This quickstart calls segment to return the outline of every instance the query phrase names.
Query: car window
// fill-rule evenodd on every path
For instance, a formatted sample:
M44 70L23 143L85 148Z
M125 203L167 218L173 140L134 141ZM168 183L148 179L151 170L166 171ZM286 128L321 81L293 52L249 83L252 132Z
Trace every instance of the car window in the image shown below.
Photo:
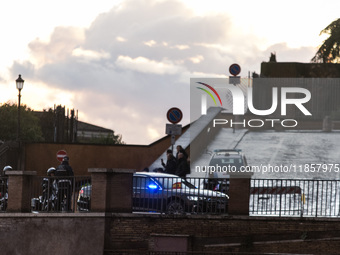
M138 188L145 187L145 178L143 177L133 177L133 188Z
M139 176L137 177L133 177L133 188L138 189L155 189L159 188L159 184L155 182L150 178L148 177Z
M163 178L158 177L154 179L160 184L160 185L166 189L183 188L195 188L195 186L181 178L167 178L169 177Z
M234 167L239 168L243 165L243 161L242 158L214 158L210 161L209 165L212 166L217 166L215 165L222 166L236 166Z
M222 164L231 164L242 163L242 160L241 159L229 158L222 158L221 161Z

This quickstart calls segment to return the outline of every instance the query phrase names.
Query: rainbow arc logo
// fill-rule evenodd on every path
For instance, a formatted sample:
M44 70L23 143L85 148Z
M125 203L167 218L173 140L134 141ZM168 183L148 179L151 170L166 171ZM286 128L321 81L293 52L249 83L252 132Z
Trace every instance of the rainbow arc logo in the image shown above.
M216 90L211 86L205 83L199 82L197 82L197 83L202 85L210 89L217 97L219 101L221 106L222 106L222 102L220 97ZM213 95L210 91L204 88L198 87L197 88L201 90L202 90L208 94L213 100L216 106L217 106L217 103L214 96Z

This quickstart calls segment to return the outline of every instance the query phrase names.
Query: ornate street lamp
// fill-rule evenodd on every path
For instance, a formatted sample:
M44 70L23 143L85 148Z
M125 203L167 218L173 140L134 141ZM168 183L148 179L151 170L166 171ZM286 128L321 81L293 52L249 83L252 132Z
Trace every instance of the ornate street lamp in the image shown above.
M19 76L16 80L16 88L17 88L19 92L18 97L18 123L17 136L17 140L20 141L20 106L21 92L22 88L23 90L24 81L21 77L20 73Z

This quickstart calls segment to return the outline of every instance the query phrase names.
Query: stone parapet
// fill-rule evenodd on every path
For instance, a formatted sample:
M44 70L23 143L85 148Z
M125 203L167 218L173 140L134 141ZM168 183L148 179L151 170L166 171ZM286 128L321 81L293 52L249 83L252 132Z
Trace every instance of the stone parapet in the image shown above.
M91 212L119 212L132 213L132 190L133 174L135 170L126 169L110 168L89 168L88 170L91 175L92 188L91 201Z
M36 175L36 171L19 171L16 170L12 171L5 171L8 176L8 201L7 212L31 212L31 186L32 180L31 182L32 177Z

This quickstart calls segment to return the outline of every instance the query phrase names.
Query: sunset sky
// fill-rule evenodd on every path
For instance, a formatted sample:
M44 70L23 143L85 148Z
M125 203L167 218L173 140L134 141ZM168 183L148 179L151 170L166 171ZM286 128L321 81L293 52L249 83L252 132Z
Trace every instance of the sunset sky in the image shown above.
M189 123L189 91L190 77L221 77L229 75L228 69L231 64L238 63L242 69L241 76L246 77L250 71L260 73L260 62L268 61L271 52L276 52L278 62L310 62L318 47L326 37L319 35L320 31L339 17L340 2L337 0L313 1L271 1L267 0L251 1L246 0L234 1L211 0L207 1L188 0L184 1L128 0L72 1L14 0L0 3L0 30L2 34L0 52L0 103L12 102L17 103L17 92L14 81L20 73L25 82L22 92L22 103L35 110L42 110L61 104L70 109L78 110L79 120L114 130L116 134L121 134L124 141L128 144L149 144L165 135L166 113L168 109L175 106L182 109L184 116L181 124L185 125Z

